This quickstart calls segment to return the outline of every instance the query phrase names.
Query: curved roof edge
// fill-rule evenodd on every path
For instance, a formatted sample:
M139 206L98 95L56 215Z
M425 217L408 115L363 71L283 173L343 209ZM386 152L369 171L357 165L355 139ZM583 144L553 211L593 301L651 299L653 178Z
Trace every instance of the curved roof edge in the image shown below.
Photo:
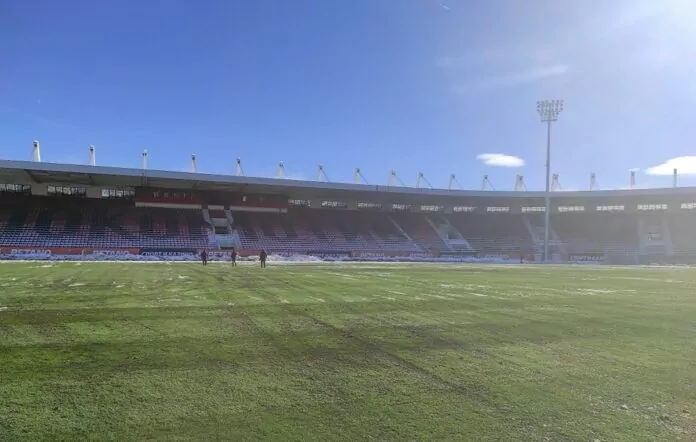
M50 174L81 174L93 176L115 176L139 180L144 177L175 182L188 183L206 182L219 185L251 185L259 187L282 188L300 190L323 190L390 193L396 195L463 197L506 197L537 198L546 196L544 191L451 190L445 189L417 188L398 186L341 183L228 175L169 171L150 169L140 169L105 166L96 166L9 160L0 160L0 173L4 170L23 172ZM552 191L552 197L588 197L653 196L696 194L696 187L672 187L668 188L571 191Z

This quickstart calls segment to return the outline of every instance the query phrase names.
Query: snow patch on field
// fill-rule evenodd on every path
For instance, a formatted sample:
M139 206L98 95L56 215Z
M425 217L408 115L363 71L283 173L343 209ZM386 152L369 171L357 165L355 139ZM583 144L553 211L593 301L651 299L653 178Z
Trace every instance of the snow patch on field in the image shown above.
M349 279L351 280L358 279L355 275L343 273L333 272L326 272L326 274L340 277L344 279Z
M578 289L579 292L585 294L609 294L618 292L616 290L606 289Z
M489 289L490 287L489 285L475 284L466 284L462 286L465 289Z
M431 294L428 296L438 299L451 301L454 298L447 296L446 296L439 294Z
M85 284L86 283L82 283L76 282L78 283L73 283L69 284L69 287L73 287L84 286Z
M608 279L630 280L641 281L659 282L664 283L684 283L686 282L681 280L667 279L659 278L639 277L615 276L609 276Z

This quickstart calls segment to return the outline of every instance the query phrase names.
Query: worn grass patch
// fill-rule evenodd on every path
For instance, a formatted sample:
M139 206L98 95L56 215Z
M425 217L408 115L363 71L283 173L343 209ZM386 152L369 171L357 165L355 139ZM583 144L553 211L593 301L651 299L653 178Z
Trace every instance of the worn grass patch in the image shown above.
M696 440L696 271L677 269L432 265L303 265L271 267L263 271L255 266L176 264L59 263L49 266L33 263L0 263L0 440L351 440L554 440L591 441Z

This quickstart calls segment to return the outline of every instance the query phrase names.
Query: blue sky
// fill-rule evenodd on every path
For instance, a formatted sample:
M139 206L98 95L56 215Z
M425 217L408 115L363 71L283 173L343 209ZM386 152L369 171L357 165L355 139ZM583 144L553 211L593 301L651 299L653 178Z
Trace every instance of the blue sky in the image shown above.
M435 187L445 187L452 172L464 188L478 188L485 173L497 189L511 189L517 173L524 174L528 189L543 189L546 132L536 112L537 99L565 99L565 109L553 129L553 167L564 189L587 189L590 172L596 172L600 188L626 187L630 168L638 168L639 186L670 186L672 167L680 168L682 184L696 184L695 142L696 4L691 0L357 0L137 1L9 0L0 7L0 158L31 159L31 140L41 140L43 161L87 163L89 144L96 145L98 164L138 167L142 150L148 148L150 168L188 170L190 153L196 153L200 172L234 173L235 157L241 157L246 175L272 176L282 159L288 177L313 179L320 162L331 181L351 181L357 165L370 183L386 183L391 167L407 185L413 185L421 171ZM480 154L504 154L489 160L485 165Z

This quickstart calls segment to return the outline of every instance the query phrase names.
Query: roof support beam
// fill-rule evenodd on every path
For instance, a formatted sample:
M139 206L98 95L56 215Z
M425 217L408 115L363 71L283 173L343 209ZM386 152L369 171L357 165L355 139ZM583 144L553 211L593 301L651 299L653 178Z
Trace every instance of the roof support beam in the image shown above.
M26 169L24 169L24 172L28 175L32 182L36 183L37 184L41 184L42 182L42 180L40 179L30 171Z

